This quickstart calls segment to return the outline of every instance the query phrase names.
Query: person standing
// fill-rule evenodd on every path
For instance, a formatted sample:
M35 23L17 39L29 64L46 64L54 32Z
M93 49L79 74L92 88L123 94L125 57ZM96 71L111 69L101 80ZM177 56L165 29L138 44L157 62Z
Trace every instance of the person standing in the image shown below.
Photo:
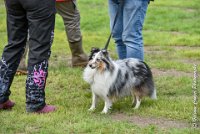
M81 66L86 66L88 61L88 57L85 53L82 47L82 37L80 27L80 14L78 9L77 8L76 0L56 0L56 8L57 12L62 18L64 22L65 29L68 41L72 55L72 59L71 61L72 67Z
M72 56L71 63L71 67L86 66L88 61L88 57L85 53L82 46L82 37L80 27L80 14L78 8L77 10L76 0L56 0L56 9L58 14L62 17L64 24L67 37L71 52ZM26 63L25 57L26 59L26 52L23 56L18 69L20 71L18 72L25 73L26 71L26 66L25 61Z
M109 9L110 21L111 28L113 27L114 19L119 9L120 11L117 18L115 26L112 30L112 36L115 41L119 59L132 58L137 58L141 60L144 60L143 41L142 33L143 25L148 5L150 1L151 0L108 0L109 5Z
M11 93L10 88L21 58L24 52L28 34L29 32L29 49L28 68L28 72L26 82L26 108L27 112L46 113L55 111L55 106L47 105L45 101L45 89L46 81L48 73L48 62L51 52L50 50L54 35L55 15L55 0L5 0L6 11L7 15L7 24L8 40L8 44L6 45L2 54L2 58L0 62L0 110L5 109L10 109L16 104L8 98Z

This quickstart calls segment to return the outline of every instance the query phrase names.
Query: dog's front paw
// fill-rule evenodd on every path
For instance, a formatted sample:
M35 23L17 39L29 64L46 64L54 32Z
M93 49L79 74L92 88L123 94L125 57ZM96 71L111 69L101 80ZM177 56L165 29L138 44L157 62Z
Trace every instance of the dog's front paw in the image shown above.
M107 109L102 109L104 110L100 113L102 114L106 114L111 113L111 108Z
M133 109L136 110L139 108L135 106Z
M95 111L96 108L95 107L91 107L87 110L91 112Z
M109 112L104 110L100 113L103 114L107 114Z

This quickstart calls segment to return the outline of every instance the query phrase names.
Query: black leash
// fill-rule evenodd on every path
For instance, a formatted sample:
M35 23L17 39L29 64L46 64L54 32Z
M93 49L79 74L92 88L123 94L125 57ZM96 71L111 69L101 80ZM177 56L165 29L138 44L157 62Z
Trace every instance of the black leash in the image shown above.
M113 30L117 21L117 19L123 6L124 2L124 0L122 0L117 4L119 5L118 10L115 16L113 24L111 31L111 32L108 39L104 48L104 50L107 50L108 46L109 46L110 40L111 39ZM120 3L121 1L121 5L120 7Z

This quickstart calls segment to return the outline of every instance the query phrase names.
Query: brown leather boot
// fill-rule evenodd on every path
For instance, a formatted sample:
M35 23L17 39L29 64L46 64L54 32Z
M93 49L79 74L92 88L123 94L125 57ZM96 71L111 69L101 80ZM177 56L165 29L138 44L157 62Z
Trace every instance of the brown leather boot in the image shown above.
M26 59L26 58L28 51L28 44L26 44L25 52L24 53L21 60L16 73L18 75L26 75L27 73Z
M26 61L24 57L23 56L18 67L16 74L19 75L26 75L27 74L27 70Z
M88 61L88 57L84 52L82 46L82 40L81 40L77 42L69 43L69 45L71 50L72 56L72 61L71 59L72 65L72 67L85 67L87 65Z

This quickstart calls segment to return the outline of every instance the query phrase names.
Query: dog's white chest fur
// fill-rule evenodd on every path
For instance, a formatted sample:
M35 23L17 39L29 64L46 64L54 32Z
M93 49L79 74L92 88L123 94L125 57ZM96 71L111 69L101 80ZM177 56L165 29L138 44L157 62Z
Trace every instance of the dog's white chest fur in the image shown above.
M109 89L111 85L114 81L117 74L115 71L111 74L110 72L98 72L97 70L93 69L89 68L91 67L86 67L86 69L84 71L83 77L85 81L89 83L91 86L91 88L92 92L93 92L99 96L104 98L105 97L108 95Z

